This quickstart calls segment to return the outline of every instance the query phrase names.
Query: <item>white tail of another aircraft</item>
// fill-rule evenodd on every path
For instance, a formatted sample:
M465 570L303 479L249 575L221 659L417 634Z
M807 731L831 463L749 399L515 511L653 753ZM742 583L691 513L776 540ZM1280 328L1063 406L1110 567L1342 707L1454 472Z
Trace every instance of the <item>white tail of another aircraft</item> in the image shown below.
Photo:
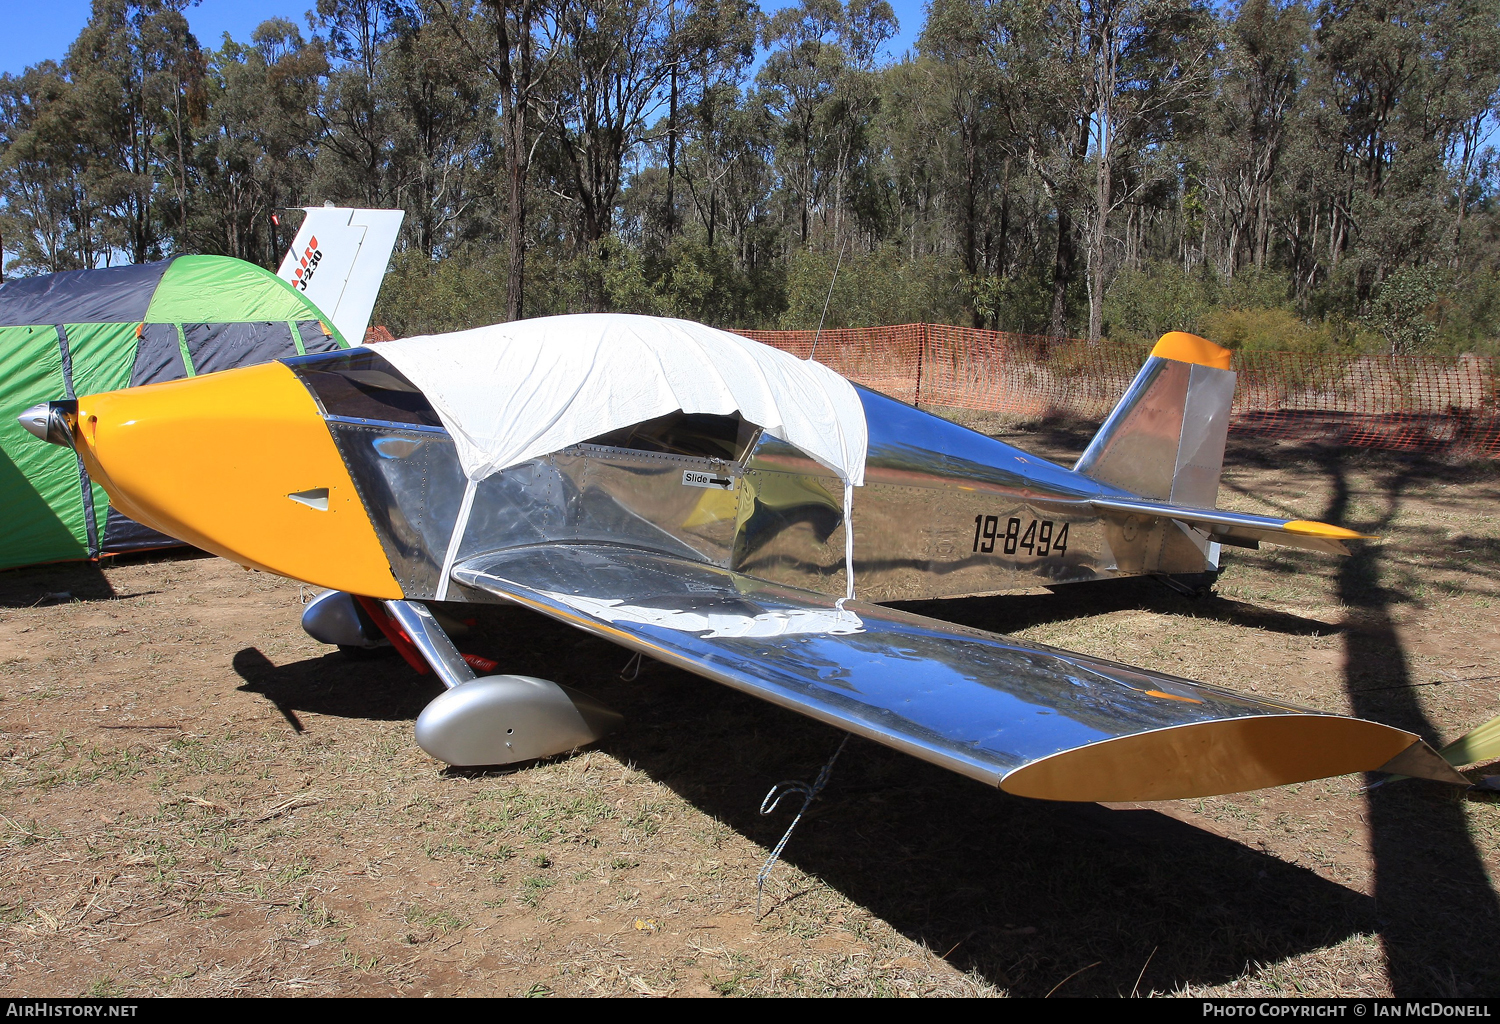
M292 285L333 321L333 325L350 345L362 344L404 215L404 211L356 209L326 206L306 208L306 216L277 275Z

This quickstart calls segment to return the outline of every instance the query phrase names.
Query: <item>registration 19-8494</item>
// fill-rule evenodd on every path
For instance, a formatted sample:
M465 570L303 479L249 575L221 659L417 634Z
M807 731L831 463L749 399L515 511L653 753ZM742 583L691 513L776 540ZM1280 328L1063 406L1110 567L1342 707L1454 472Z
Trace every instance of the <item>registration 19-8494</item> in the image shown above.
M973 549L977 553L994 553L998 544L1003 554L1014 555L1020 552L1038 557L1065 555L1067 549L1069 524L1031 518L1023 530L1023 519L1015 517L1005 518L1003 532L1001 526L1002 518L994 515L976 515Z

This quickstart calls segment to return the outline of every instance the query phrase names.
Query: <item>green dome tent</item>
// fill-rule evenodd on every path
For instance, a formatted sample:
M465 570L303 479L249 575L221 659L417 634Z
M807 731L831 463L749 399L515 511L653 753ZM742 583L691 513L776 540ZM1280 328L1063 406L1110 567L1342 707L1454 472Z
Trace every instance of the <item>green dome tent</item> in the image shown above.
M230 257L181 256L157 263L68 272L0 284L0 524L0 568L54 561L96 558L101 554L166 546L180 543L135 523L108 506L107 494L90 480L76 454L32 437L18 422L19 414L36 403L186 377L293 355L348 347L326 318L294 288L260 267Z

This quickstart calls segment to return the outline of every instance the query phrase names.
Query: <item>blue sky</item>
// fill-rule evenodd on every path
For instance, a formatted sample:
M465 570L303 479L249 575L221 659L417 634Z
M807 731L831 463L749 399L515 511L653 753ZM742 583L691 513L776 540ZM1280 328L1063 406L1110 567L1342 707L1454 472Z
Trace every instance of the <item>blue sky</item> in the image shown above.
M0 37L0 72L16 73L44 59L60 59L87 21L91 7L90 0L45 0L33 3L28 0L3 0L6 30ZM274 16L286 17L305 27L304 13L315 5L314 0L202 0L186 10L190 25L202 45L216 49L225 30L243 42L260 22Z
M5 32L0 34L0 72L17 73L46 58L60 59L89 17L90 0L0 0L0 9L4 15ZM186 10L190 25L202 45L216 49L225 30L238 40L246 41L254 27L267 18L281 16L305 26L305 13L314 6L315 0L201 0ZM900 36L888 45L892 57L913 46L923 20L924 0L891 0L901 28ZM785 5L775 0L761 0L764 9L771 10Z

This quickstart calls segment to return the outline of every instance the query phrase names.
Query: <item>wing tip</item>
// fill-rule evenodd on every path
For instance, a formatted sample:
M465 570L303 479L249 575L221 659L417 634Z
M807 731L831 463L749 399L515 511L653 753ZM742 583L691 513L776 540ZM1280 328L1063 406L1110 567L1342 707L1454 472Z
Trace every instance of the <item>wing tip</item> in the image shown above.
M1184 799L1240 792L1364 771L1380 770L1415 742L1415 735L1363 719L1301 711L1206 720L1122 735L1051 754L1009 771L1000 786L1013 795L1052 800L1093 802Z

